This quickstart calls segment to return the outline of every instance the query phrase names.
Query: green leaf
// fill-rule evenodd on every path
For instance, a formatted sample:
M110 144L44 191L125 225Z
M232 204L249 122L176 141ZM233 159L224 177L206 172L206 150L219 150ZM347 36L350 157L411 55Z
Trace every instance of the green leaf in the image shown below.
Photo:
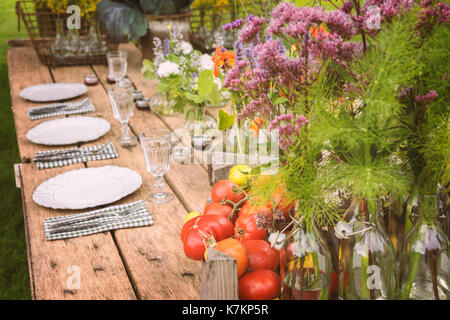
M218 90L218 85L215 83L213 83L213 85L207 97L210 102L213 106L216 106L220 104L222 98L221 95L219 88Z
M207 97L211 90L213 86L213 74L211 70L203 70L200 74L198 79L199 95L203 97L203 98L207 98Z
M144 59L143 62L143 68L142 66L141 72L143 75L145 77L150 80L155 80L157 77L155 67L153 61L147 60L149 59Z
M283 104L289 101L286 97L279 97L277 98L272 101L273 105L277 106L278 105Z
M229 128L234 124L235 120L235 115L230 115L225 112L226 111L220 110L219 109L218 118L218 129L221 130L225 130Z

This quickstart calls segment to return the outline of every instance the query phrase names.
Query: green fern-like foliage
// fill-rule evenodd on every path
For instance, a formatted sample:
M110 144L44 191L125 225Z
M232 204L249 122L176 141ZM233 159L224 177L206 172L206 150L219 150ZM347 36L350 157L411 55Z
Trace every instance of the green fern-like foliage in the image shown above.
M449 189L450 175L450 115L449 92L450 66L448 53L450 48L450 30L448 25L440 24L425 34L418 31L417 11L413 10L388 24L369 44L363 57L354 61L349 69L329 63L311 89L309 99L311 108L307 115L309 122L307 127L297 136L295 145L286 156L285 164L281 171L281 176L291 197L299 200L298 214L304 216L304 220L322 226L328 225L339 218L337 205L326 198L330 193L342 189L353 198L377 198L388 194L402 199L414 191L424 194L435 194L439 182ZM436 91L437 97L432 101L420 101L416 96L428 94L432 90ZM408 92L406 96L401 93Z
M450 78L450 58L448 53L450 49L450 25L436 25L431 31L423 35L420 47L417 51L417 59L420 63L420 73L412 84L413 88L408 96L402 100L407 117L402 121L409 134L404 147L407 155L407 160L411 166L414 178L413 182L418 191L424 194L432 194L436 193L437 184L440 183L449 190L450 150L450 88L449 84ZM431 89L438 95L432 102L419 102L416 98L419 94L423 95L429 93Z
M404 117L404 107L397 98L399 89L409 84L420 73L415 45L418 40L411 31L416 21L412 15L401 18L388 26L378 34L377 38L370 46L362 59L356 60L344 78L351 79L346 92L347 100L335 102L336 98L326 94L327 99L320 100L314 106L314 121L311 125L311 143L329 150L335 154L337 161L332 161L324 166L320 179L329 188L347 188L355 197L368 198L378 197L385 193L396 194L407 194L411 178L400 161L395 161L395 153L399 151L404 139L409 133L408 129L400 125L399 120ZM315 95L321 96L322 83Z

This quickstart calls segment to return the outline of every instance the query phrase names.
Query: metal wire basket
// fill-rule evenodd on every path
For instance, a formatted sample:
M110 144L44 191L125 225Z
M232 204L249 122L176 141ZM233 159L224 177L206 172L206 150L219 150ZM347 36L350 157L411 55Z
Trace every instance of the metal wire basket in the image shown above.
M69 15L64 13L55 13L48 10L37 8L35 1L30 0L16 1L16 13L19 18L19 27L21 19L23 21L32 43L37 53L40 60L44 65L52 67L61 66L95 64L107 64L106 52L116 50L119 45L107 39L106 34L97 22L96 14L90 15L89 18L82 14L80 28L75 31L68 30L66 22Z

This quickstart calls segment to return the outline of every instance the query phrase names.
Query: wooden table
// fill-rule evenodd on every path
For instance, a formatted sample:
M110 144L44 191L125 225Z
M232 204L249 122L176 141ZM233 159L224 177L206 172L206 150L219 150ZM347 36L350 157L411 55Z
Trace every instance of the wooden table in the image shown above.
M139 190L114 204L126 203L146 198L152 189L153 177L146 171L142 149L138 146L131 149L122 148L115 140L120 134L120 124L114 118L110 107L107 90L111 85L106 82L107 67L102 65L49 68L41 64L33 48L29 47L10 47L7 53L13 112L22 164L16 166L17 184L21 187L28 254L31 294L33 299L199 299L201 263L185 257L179 235L186 213L193 210L202 210L211 190L205 166L199 164L183 165L172 162L170 170L165 177L166 189L177 196L170 204L159 205L147 204L148 209L154 216L154 226L116 230L83 237L54 241L46 241L44 234L43 222L45 218L74 213L68 210L52 210L37 205L32 199L32 194L37 186L48 179L64 172L80 168L113 165L127 167L139 173L143 178L143 185ZM111 122L111 130L103 137L93 142L76 146L113 142L119 154L117 159L88 162L54 169L38 170L34 163L29 162L35 151L52 148L33 144L24 137L29 129L49 119L30 121L26 113L27 108L37 104L26 101L19 97L19 91L29 86L43 83L62 82L83 82L86 75L96 73L102 83L88 88L87 95L96 107L96 113L87 115L101 117ZM130 127L134 134L150 128L177 129L183 126L183 116L161 117L149 111L136 110L134 116L130 121ZM134 45L121 45L121 49L128 51L128 76L138 90L142 90L147 98L155 92L155 83L148 80L141 75L141 53ZM78 274L80 281L79 290L73 287ZM218 111L211 108L210 113L215 117Z

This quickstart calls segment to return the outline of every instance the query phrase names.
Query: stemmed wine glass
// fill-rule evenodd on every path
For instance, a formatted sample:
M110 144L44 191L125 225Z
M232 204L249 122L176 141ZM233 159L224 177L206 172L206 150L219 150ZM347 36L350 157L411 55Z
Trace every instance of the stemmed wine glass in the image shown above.
M163 176L169 170L170 166L171 135L170 131L164 130L150 130L140 134L139 136L141 145L144 152L147 171L151 173L156 179L154 186L157 191L154 193L150 194L146 200L155 203L165 203L169 202L174 198L173 194L162 191L164 185Z
M121 145L126 147L135 145L137 142L137 138L131 134L128 124L129 119L133 116L134 112L134 103L133 96L134 90L132 85L130 81L126 79L120 79L109 91L110 101L114 116L122 125L121 132L122 130L122 136L118 138L118 141Z
M109 72L109 76L113 78L116 82L120 80L121 79L125 78L127 71L127 52L125 51L109 51L111 52L107 52L107 57Z

